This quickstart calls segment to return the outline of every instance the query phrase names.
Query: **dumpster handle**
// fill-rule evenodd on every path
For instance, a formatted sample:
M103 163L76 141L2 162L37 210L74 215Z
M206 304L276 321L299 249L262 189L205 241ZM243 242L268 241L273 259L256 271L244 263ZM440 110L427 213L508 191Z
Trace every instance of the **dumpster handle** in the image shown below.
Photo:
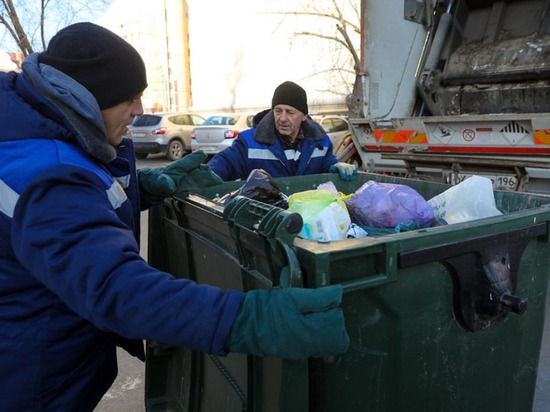
M355 292L360 290L377 286L381 284L386 283L392 280L388 278L388 276L384 274L378 274L376 275L361 279L347 282L342 282L341 285L343 289L343 293L348 293Z
M435 261L440 261L452 267L451 276L453 276L453 307L457 320L464 329L473 332L484 329L505 318L510 311L522 315L527 309L527 300L513 295L516 291L519 263L526 247L534 239L548 233L547 223L543 222L525 227L491 235L398 253L399 268L406 268Z
M387 242L383 245L371 248L372 255L378 258L375 264L378 266L375 273L371 275L361 277L361 278L348 281L340 282L343 288L343 293L350 293L369 288L373 288L397 280L397 242ZM363 255L364 251L361 252Z
M281 272L280 279L280 286L284 288L289 287L299 287L303 288L304 286L302 274L300 264L298 260L291 247L281 241L280 245L281 244L286 254L288 261L289 265L283 268Z
M303 222L301 215L242 196L237 196L225 207L223 215L224 221L229 227L238 252L240 265L243 269L248 270L254 265L254 259L249 256L241 237L241 230L255 232L267 240L273 249L280 247L286 256L288 265L284 267L280 273L272 274L273 286L281 285L283 287L304 287L300 264L292 247L295 238L302 228ZM277 283L277 274L279 278Z

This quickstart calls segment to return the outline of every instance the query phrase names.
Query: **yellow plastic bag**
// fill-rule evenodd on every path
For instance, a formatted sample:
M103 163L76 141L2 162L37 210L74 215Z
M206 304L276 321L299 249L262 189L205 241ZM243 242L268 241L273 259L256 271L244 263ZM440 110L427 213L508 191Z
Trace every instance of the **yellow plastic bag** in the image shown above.
M317 240L341 240L346 239L348 230L351 223L350 217L345 204L339 194L333 192L325 189L318 189L300 192L290 195L288 203L289 205L288 210L296 212L300 214L304 222L302 229L298 236L308 239Z

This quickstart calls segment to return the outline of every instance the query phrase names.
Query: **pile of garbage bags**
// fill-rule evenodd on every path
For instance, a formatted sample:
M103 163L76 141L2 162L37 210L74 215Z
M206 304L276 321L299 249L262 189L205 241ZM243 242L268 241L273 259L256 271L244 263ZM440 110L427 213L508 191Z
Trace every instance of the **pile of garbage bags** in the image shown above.
M373 236L463 222L503 214L496 208L491 179L479 176L473 176L430 199L426 199L411 187L402 184L384 183L369 180L353 193L348 194L340 193L331 181L321 184L315 189L298 192L287 197L268 173L258 168L252 172L243 186L239 189L217 200L224 205L237 195L241 195L299 213L302 217L304 223L299 236L308 239L323 241L332 241L358 237Z

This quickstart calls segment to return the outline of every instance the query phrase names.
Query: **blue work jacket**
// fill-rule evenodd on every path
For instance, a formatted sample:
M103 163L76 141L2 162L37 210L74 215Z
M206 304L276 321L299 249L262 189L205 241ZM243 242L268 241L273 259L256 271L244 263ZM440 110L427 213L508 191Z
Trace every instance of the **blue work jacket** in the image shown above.
M117 148L114 160L105 163L92 156L78 131L88 121L102 126L100 111L95 101L89 104L90 95L79 95L68 77L66 85L55 83L65 104L52 104L35 86L45 90L48 81L42 78L48 66L35 64L21 74L0 72L0 239L0 411L92 411L117 375L116 346L122 346L143 360L143 340L148 339L221 355L226 354L225 343L243 299L242 293L197 284L151 268L139 255L139 220L141 204L131 141L126 140ZM79 120L65 115L72 100L79 102L70 113L84 114Z
M332 165L337 163L330 140L321 126L309 118L302 122L301 131L303 140L301 145L295 149L283 147L275 129L273 112L269 110L260 113L254 117L254 127L241 132L231 146L214 156L208 163L212 170L225 181L229 181L248 178L251 171L255 169L263 169L275 178L280 177L327 173Z

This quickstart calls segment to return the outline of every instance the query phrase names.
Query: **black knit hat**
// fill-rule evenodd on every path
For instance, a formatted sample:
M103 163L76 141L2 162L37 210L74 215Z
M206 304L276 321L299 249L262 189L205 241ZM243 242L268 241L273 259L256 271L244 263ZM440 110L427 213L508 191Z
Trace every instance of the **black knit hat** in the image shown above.
M38 61L53 67L68 75L87 89L96 99L101 110L109 108L138 95L147 87L146 74L144 63L138 52L131 45L114 33L100 26L90 23L76 23L60 30L50 41L46 51L39 54Z
M274 94L272 100L272 109L279 104L283 104L291 106L301 111L302 113L306 114L308 113L307 96L305 90L301 87L295 83L290 81L286 81L281 84L275 89Z

